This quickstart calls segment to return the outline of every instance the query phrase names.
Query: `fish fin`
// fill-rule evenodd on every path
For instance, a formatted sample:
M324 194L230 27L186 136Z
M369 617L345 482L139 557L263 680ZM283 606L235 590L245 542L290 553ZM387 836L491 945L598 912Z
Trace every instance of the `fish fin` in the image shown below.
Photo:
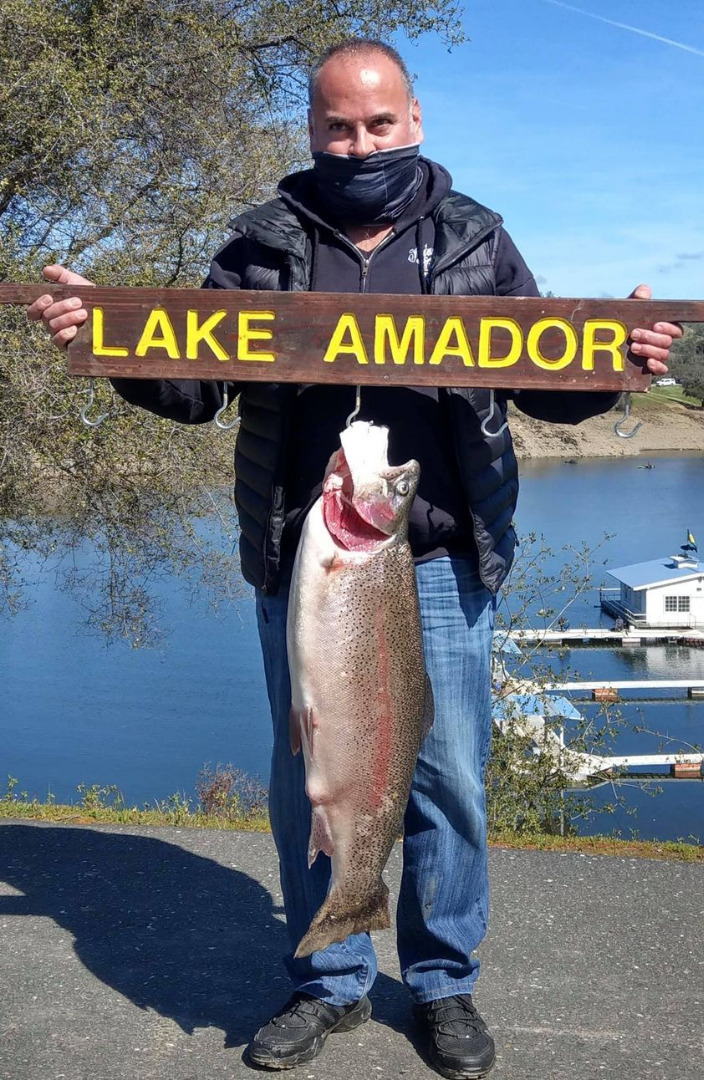
M294 958L300 958L327 947L336 942L343 942L348 935L382 929L388 929L390 925L388 901L388 888L380 877L376 888L371 894L361 897L350 897L345 895L344 891L331 891L323 904L312 920L308 930L299 944Z
M311 830L308 854L308 867L311 868L317 856L321 851L328 856L332 856L334 851L334 845L327 815L323 807L313 806L311 818Z
M294 756L300 753L300 713L297 713L293 704L288 715L288 740L290 744L290 751Z
M425 678L425 692L423 714L422 713L420 738L421 742L427 737L434 722L434 697L431 683L427 672Z
M312 761L314 754L314 737L316 725L313 706L306 706L301 710L295 710L292 705L289 715L289 734L292 753L296 755L304 744Z

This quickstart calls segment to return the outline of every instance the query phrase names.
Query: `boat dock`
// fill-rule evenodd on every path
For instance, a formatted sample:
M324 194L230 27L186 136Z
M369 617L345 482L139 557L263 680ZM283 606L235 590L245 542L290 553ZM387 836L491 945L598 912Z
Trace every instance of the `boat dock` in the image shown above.
M690 628L643 628L627 627L621 630L597 628L551 629L531 628L507 631L509 638L517 644L574 646L593 645L605 645L613 647L644 646L659 644L673 644L704 648L704 631Z
M693 700L704 700L704 679L682 679L660 680L656 679L638 680L602 680L593 680L553 683L549 683L544 686L544 690L555 691L592 692L593 700L607 700L610 695L618 696L618 692L622 690L634 691L641 690L686 690L687 697Z
M651 645L658 643L690 644L704 648L704 631L689 629L622 629L617 631L601 629L550 630L531 628L522 630L496 632L494 647L494 685L496 693L492 709L494 722L503 733L511 729L532 740L534 753L544 757L567 778L570 787L591 786L608 778L623 777L642 780L661 778L663 774L642 771L667 768L671 779L704 779L704 753L673 752L662 754L599 755L573 749L564 739L564 720L582 720L580 714L568 698L553 695L567 693L589 695L593 701L605 703L622 701L621 691L673 691L672 698L653 698L658 701L675 700L674 694L684 692L691 701L704 700L704 679L660 679L614 680L604 679L554 682L543 684L527 679L515 679L508 674L504 661L505 655L520 654L519 645L559 644L565 646L603 644L613 648L624 644Z

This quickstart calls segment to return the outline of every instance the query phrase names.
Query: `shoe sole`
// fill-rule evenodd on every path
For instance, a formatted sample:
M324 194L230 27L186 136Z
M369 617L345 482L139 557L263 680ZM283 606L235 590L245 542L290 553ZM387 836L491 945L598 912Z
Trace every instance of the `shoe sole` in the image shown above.
M342 1033L351 1031L362 1025L370 1018L372 1010L371 1002L366 1001L363 1008L352 1012L341 1018L338 1024L316 1037L311 1045L306 1049L283 1060L263 1054L259 1055L255 1051L247 1050L247 1059L254 1064L262 1068L277 1071L287 1070L312 1060L321 1053L329 1035L333 1033Z
M495 1061L492 1061L488 1066L475 1069L454 1069L445 1065L433 1054L429 1052L428 1060L432 1068L448 1080L482 1080L494 1067Z

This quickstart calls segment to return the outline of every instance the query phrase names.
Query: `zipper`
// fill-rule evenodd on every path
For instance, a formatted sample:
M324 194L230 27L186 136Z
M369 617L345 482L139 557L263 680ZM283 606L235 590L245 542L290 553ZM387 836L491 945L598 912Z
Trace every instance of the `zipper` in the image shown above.
M369 254L368 259L342 232L336 231L334 235L340 241L353 251L360 264L360 293L366 293L367 289L367 282L371 260L376 253L389 241L397 236L393 231L384 238Z

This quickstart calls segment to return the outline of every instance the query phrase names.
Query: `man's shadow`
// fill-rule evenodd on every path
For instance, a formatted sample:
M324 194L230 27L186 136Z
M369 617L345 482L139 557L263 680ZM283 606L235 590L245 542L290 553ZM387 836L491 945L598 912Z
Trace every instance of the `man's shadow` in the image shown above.
M189 1035L198 1027L216 1027L225 1031L225 1047L244 1045L287 998L291 989L281 958L289 946L286 929L268 891L252 877L156 837L80 828L10 824L0 827L0 878L25 895L0 898L0 915L48 916L72 934L76 954L90 972L142 1009L150 1009L175 1021ZM381 974L375 988L375 1019L407 1032L408 998L400 983Z

